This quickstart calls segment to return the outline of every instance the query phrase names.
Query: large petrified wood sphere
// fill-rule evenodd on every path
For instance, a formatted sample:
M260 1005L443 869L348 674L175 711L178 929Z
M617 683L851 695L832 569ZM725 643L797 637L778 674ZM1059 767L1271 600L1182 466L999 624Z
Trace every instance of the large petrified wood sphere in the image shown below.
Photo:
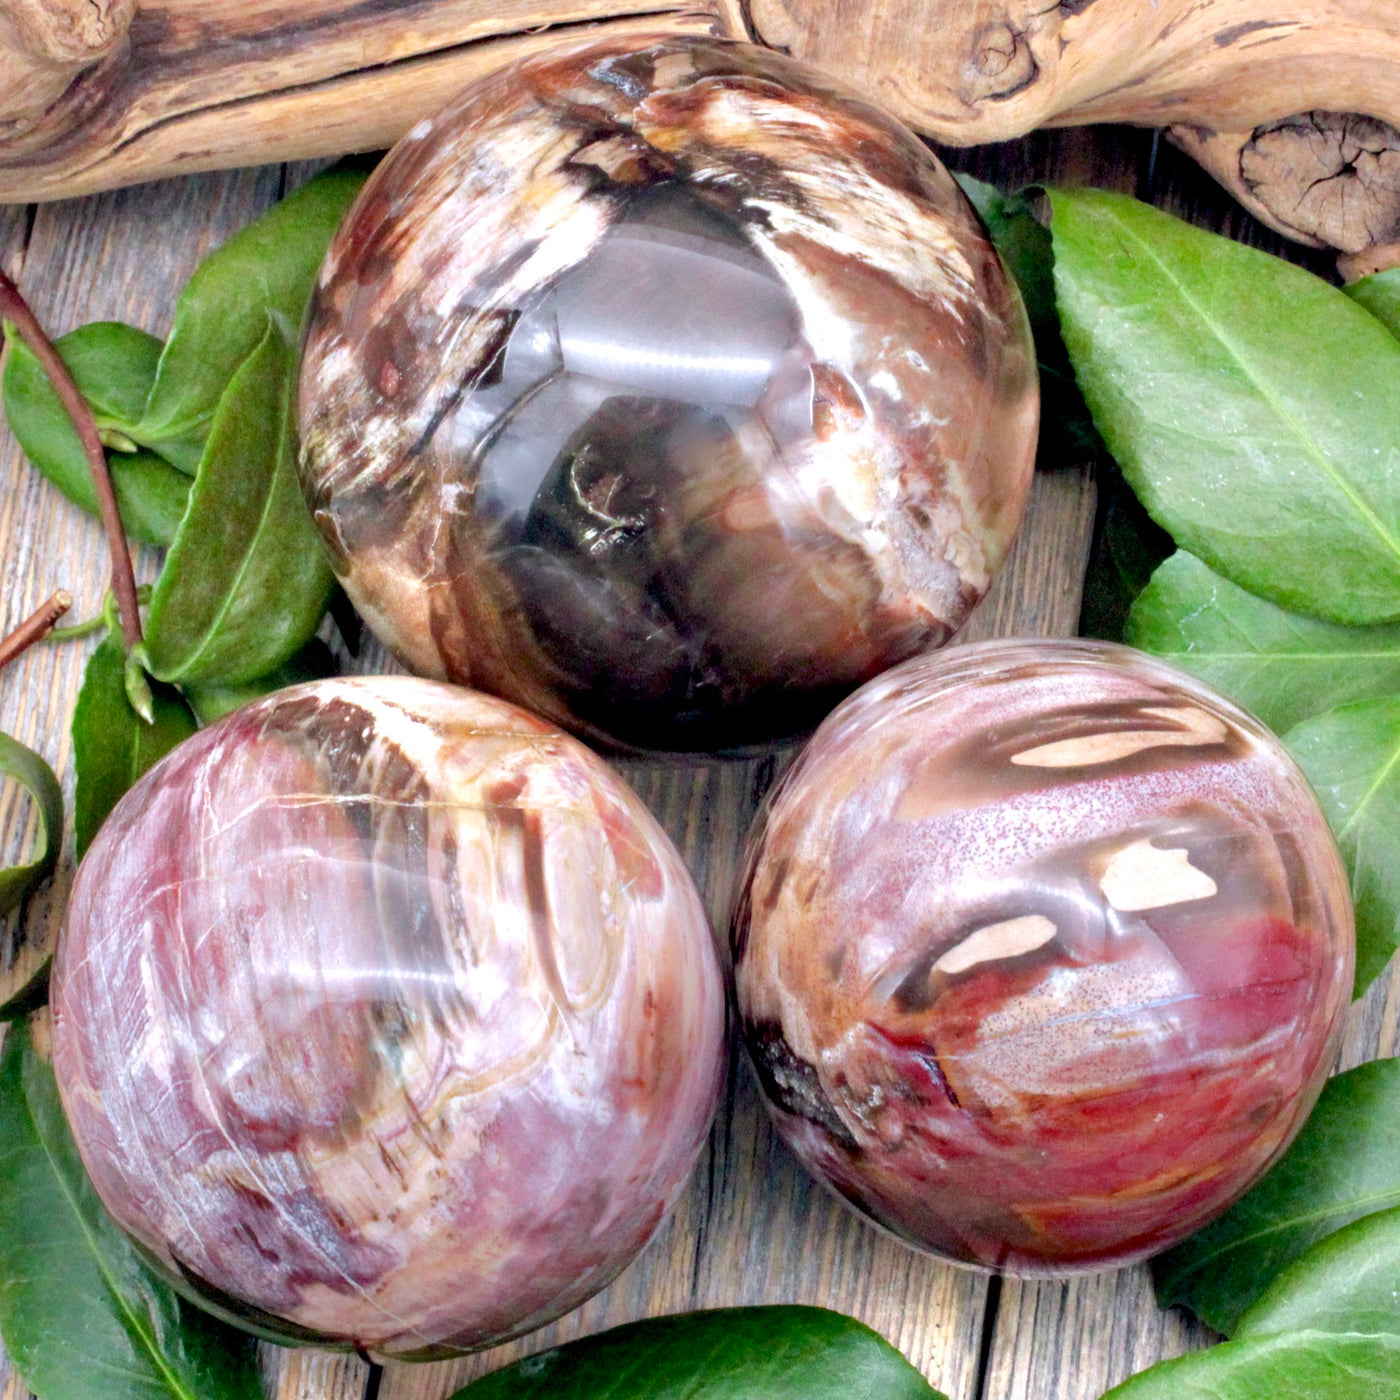
M840 696L893 663L945 642L986 591L1017 527L1030 479L1038 405L1032 346L1020 301L970 207L945 169L909 131L808 68L761 49L716 39L569 49L477 82L434 121L421 123L378 169L333 242L314 297L301 382L302 480L340 579L375 631L416 671L490 689L587 736L634 748L696 749L741 745L809 728Z
M106 1206L181 1286L237 1319L286 1337L327 1338L390 1355L427 1355L482 1346L537 1327L582 1302L628 1264L663 1219L693 1168L717 1098L725 1000L717 950L683 862L636 796L583 746L507 704L428 681L394 678L301 685L249 706L188 741L126 794L80 865L56 968L54 1059L62 1097L84 1161Z
M867 686L828 717L755 830L750 881L735 926L738 994L746 1041L777 1124L800 1158L849 1202L908 1242L958 1261L1027 1274L1122 1264L1166 1247L1199 1227L1243 1193L1285 1149L1317 1097L1333 1057L1352 980L1353 930L1346 876L1309 786L1273 735L1195 680L1128 649L1084 642L983 644L912 661Z

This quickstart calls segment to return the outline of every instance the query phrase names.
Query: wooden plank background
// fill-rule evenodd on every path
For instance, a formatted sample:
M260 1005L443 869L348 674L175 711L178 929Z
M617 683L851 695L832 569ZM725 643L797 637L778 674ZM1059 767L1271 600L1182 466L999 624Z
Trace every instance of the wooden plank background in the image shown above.
M765 1302L819 1303L862 1318L896 1344L952 1400L1090 1400L1141 1367L1211 1340L1188 1318L1156 1309L1145 1267L1039 1283L994 1279L944 1265L905 1249L856 1219L801 1172L770 1131L747 1067L733 1055L725 1099L695 1177L672 1219L620 1280L574 1314L518 1343L454 1363L372 1367L353 1355L262 1348L268 1394L276 1400L442 1400L462 1383L518 1355L633 1318L694 1308ZM305 165L201 176L34 208L0 206L0 257L54 335L90 320L116 317L164 335L178 289L203 255L311 172ZM999 147L949 153L950 162L1010 187L1033 179L1113 186L1329 272L1325 259L1285 245L1250 220L1187 160L1145 131L1089 129L1043 133ZM964 637L1073 634L1095 510L1094 482L1084 464L1065 463L1038 477L1030 513L1012 559ZM75 596L74 617L91 616L100 605L107 570L100 530L27 467L7 431L0 430L0 628L6 631L61 585ZM622 766L685 854L718 927L727 919L742 838L756 804L792 750L748 761L630 762ZM72 787L68 723L90 643L38 647L0 675L0 727L43 753ZM1353 1010L1343 1063L1395 1052L1400 980L1394 973ZM27 804L10 791L0 794L0 857L8 861L33 836ZM29 911L35 923L59 920L71 866L71 838L63 871ZM26 1400L27 1393L0 1352L0 1400ZM358 669L387 669L383 654L371 647ZM158 559L143 550L140 576L152 578Z

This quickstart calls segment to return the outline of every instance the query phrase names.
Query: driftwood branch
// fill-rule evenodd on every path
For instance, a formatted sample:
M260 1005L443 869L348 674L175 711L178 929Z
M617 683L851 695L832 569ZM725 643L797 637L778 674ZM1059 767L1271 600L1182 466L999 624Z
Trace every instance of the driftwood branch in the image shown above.
M1258 216L1300 242L1352 252L1400 240L1400 3L1384 0L1062 0L889 0L858 7L847 0L752 0L753 27L761 40L811 60L854 84L939 141L960 146L1009 139L1039 126L1118 121L1164 127Z
M635 33L743 33L737 0L403 0L392 5L350 0L5 0L0 15L0 202L54 199L185 172L384 148L477 75L567 38ZM59 44L34 38L67 33L57 22L15 29L9 7L18 4L17 14L72 15L97 5L120 31L82 57L58 61Z
M818 63L941 142L964 145L1008 139L1040 126L1114 120L1164 127L1257 215L1298 240L1374 260L1373 250L1400 242L1400 2L1377 0L985 0L540 0L16 0L0 7L0 201L56 198L182 171L372 149L389 144L471 77L570 35L698 31L747 36Z

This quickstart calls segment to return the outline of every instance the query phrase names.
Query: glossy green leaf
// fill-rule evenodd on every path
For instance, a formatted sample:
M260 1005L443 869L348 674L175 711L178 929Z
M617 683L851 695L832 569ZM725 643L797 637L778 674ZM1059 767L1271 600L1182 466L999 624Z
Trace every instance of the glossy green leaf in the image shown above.
M263 340L270 313L299 328L329 240L365 178L362 173L336 169L311 180L220 247L204 261L180 293L173 324L139 427L139 440L153 446L177 466L192 475L197 469L222 396L237 370Z
M528 1358L484 1378L458 1392L457 1400L944 1400L902 1355L867 1327L850 1318L822 1309L792 1305L717 1310L632 1323Z
M1357 931L1357 996L1382 972L1400 943L1400 696L1355 703L1303 722L1285 735L1286 744L1312 784L1336 837L1350 876Z
M35 1049L27 1022L12 1025L0 1053L0 1330L6 1349L27 1385L45 1400L262 1400L252 1341L211 1320L181 1300L149 1270L98 1201L82 1167L62 1111L52 1070Z
M175 689L158 683L151 685L154 718L151 724L145 723L130 706L125 687L125 662L120 642L108 636L89 659L74 711L73 731L76 778L74 823L77 854L81 857L107 815L130 786L157 761L197 729L193 714Z
M1079 624L1079 634L1116 642L1124 639L1131 607L1151 578L1155 569L1173 550L1172 538L1151 519L1114 466L1104 465L1098 475L1098 507L1094 540L1086 571Z
M1290 613L1230 583L1183 550L1163 563L1133 606L1125 634L1128 644L1161 656L1220 689L1280 734L1304 719L1355 700L1400 693L1400 625L1386 624L1366 628L1350 627Z
M1308 1330L1400 1334L1400 1207L1365 1216L1322 1240L1281 1272L1239 1322L1234 1336L1259 1336Z
M1389 1335L1336 1334L1301 1332L1235 1341L1156 1364L1106 1393L1102 1400L1287 1400L1400 1400L1400 1337Z
M1396 336L1400 339L1400 268L1391 268L1347 285L1344 291L1379 320Z
M1119 195L1098 191L1057 191L1052 194L1056 289L1065 343L1096 424L1143 505L1177 542L1236 583L1291 610L1353 624L1400 619L1400 343L1348 296L1300 268Z
M233 687L259 678L287 661L315 635L334 582L298 483L295 459L294 386L295 355L283 328L270 320L258 345L238 369L219 404L185 518L153 592L146 637L148 669L162 681Z
M1222 1217L1152 1261L1158 1299L1163 1307L1181 1303L1224 1336L1232 1334L1237 1322L1279 1272L1325 1236L1360 1217L1400 1205L1400 1058L1371 1062L1334 1077L1290 1149L1268 1175Z
M318 638L314 638L285 663L269 674L239 686L217 687L189 687L185 692L185 697L202 725L207 725L257 698L288 686L335 675L337 671L335 658L327 645Z
M137 328L114 322L99 322L83 326L56 341L54 345L92 409L105 440L127 439L129 443L155 375L162 342ZM25 455L69 500L92 515L100 513L90 471L78 434L37 359L19 337L12 337L2 385L5 416ZM169 545L183 516L189 492L189 479L151 451L108 451L107 459L125 530L134 540L157 545Z
M38 884L51 875L56 865L62 841L63 823L63 801L61 789L52 770L43 758L4 733L0 733L0 779L6 778L17 782L27 790L34 802L38 817L38 837L30 861L0 870L0 916L15 909Z
M1018 284L1034 334L1040 373L1041 420L1037 462L1041 468L1083 464L1106 455L1077 385L1061 335L1054 291L1052 246L1049 229L1034 216L1033 201L1042 195L1037 187L1007 195L988 183L960 172L954 175L985 223L997 249Z

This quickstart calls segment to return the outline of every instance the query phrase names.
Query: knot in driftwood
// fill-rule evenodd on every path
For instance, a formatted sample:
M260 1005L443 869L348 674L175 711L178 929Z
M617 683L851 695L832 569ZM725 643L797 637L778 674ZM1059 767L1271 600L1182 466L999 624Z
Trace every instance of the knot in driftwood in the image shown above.
M1005 99L1024 89L1037 79L1039 68L1026 32L1004 20L987 24L974 37L960 95L969 105L988 99Z
M124 40L136 8L136 0L6 0L0 8L0 138L13 141L35 126L65 91L76 76L116 50Z

